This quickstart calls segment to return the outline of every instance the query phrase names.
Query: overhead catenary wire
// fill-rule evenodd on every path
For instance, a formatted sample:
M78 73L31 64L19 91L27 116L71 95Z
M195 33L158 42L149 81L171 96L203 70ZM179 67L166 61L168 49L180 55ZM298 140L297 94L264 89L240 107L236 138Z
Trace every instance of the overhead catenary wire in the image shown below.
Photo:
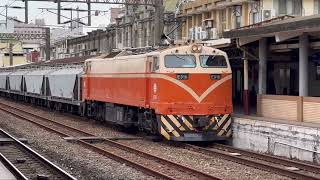
M5 6L9 7L9 6L13 5L16 1L17 0L13 0L9 5L8 2ZM1 15L6 9L6 7L4 7L4 8L0 13Z

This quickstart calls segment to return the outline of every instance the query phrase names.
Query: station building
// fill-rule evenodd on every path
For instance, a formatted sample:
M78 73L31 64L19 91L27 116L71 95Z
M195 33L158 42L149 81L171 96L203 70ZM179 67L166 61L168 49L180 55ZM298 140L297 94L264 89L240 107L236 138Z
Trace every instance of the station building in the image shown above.
M228 53L233 71L233 102L234 106L233 123L233 146L240 148L303 160L320 163L320 118L320 77L320 4L319 0L199 0L189 2L182 7L179 17L185 20L181 34L181 39L198 39L210 46L222 49Z
M185 22L182 28L181 39L199 39L211 46L223 49L227 52L230 58L233 71L233 95L235 112L246 114L300 121L316 121L316 114L307 113L316 111L317 107L314 101L318 102L317 98L311 98L320 96L320 80L319 76L320 72L319 35L317 24L319 22L320 4L320 0L259 0L255 1L247 0L231 0L227 1L215 0L200 0L187 3L181 8L180 18L184 18ZM279 113L279 108L288 109ZM315 109L310 109L310 105Z

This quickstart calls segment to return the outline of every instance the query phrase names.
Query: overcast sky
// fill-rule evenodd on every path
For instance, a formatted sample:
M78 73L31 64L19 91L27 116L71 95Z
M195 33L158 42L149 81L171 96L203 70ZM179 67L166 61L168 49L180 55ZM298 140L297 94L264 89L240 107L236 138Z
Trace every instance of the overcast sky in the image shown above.
M57 4L52 2L29 2L29 23L34 21L37 18L44 18L47 25L57 25L57 15L51 13L45 10L41 10L37 8L57 8ZM109 24L110 18L110 11L109 11L110 7L118 7L121 5L98 4L92 4L91 10L100 10L107 11L107 13L102 13L98 16L92 16L92 27L96 27L101 25L105 25ZM8 16L17 16L20 21L24 21L24 9L8 9ZM19 6L24 7L24 2L21 0L0 0L0 6L5 6L3 5ZM82 3L60 3L64 7L72 8L87 9L87 5ZM71 15L70 11L62 11L62 15L69 17ZM5 16L5 7L0 7L0 13ZM79 16L82 17L87 16L87 12L81 12ZM96 28L85 28L85 32L91 31ZM69 20L62 17L61 20L63 22ZM6 17L0 16L0 20L5 20ZM87 18L81 19L85 22L87 22ZM74 12L73 17L77 16L76 12ZM56 13L56 10L51 10ZM94 14L94 12L91 13Z

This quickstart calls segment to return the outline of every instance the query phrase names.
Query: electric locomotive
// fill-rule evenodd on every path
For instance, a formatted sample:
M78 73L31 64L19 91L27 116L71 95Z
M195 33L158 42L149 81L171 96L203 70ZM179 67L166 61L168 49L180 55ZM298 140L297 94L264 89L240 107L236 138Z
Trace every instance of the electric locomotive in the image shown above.
M64 66L58 63L58 66L54 65L54 61L5 69L0 72L0 94L8 97L43 106L60 111L66 111L89 117L97 120L119 125L126 128L134 128L163 136L166 140L179 141L207 141L224 140L231 137L231 120L230 115L232 111L232 74L229 61L226 53L220 50L200 45L195 45L175 46L138 55L123 55L127 52L120 53L113 57L103 56L88 59L83 63L70 63Z
M85 63L85 71L82 77L83 81L82 97L85 102L86 115L103 121L107 121L127 127L137 127L142 130L146 130L156 134L160 134L168 140L179 141L211 141L225 139L231 137L231 120L230 115L232 112L232 74L229 61L226 53L220 50L195 44L192 45L172 47L167 49L144 54L127 56L122 56L104 59L88 59Z

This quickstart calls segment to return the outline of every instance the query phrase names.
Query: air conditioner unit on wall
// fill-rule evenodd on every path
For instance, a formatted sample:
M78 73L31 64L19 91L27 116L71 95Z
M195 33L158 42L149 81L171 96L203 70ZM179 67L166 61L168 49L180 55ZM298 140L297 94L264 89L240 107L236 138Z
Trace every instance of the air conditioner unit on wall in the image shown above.
M204 39L208 39L208 35L207 31L202 31L201 34L201 39L203 40Z
M190 28L189 30L188 37L189 35L189 39L194 40L195 38L195 28Z
M203 21L204 28L208 28L206 29L210 28L213 28L213 20L209 19Z
M208 35L207 39L218 39L218 33L216 28L212 28L207 30L207 35Z
M202 27L196 27L195 38L197 40L201 39L201 37Z
M263 21L271 19L275 17L275 10L263 10Z

